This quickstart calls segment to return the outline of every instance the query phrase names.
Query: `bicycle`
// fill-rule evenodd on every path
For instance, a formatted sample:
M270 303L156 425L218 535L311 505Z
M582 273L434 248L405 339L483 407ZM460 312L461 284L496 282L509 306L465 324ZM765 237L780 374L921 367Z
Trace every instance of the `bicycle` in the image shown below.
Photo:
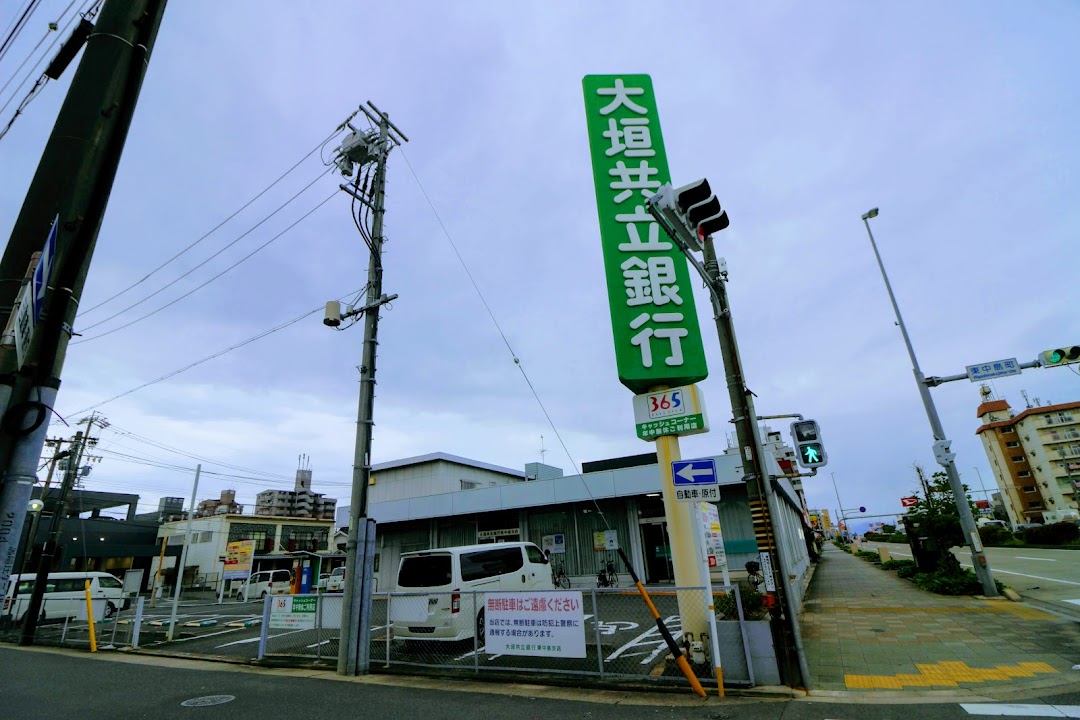
M617 587L619 584L619 578L616 572L613 562L607 562L601 569L597 576L597 587Z
M760 563L753 561L749 561L744 565L747 572L747 582L754 591L757 591L760 585L764 582L764 578L760 571Z
M561 565L556 568L554 565L552 568L552 580L555 587L561 589L571 589L571 582L569 578L565 573Z

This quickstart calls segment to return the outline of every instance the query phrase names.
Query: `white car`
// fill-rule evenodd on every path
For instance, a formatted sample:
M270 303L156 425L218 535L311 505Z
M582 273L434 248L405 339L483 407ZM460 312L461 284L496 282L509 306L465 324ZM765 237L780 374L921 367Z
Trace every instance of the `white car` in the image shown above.
M343 592L345 583L345 567L343 566L334 569L330 574L325 584L324 591L330 593Z
M272 570L253 573L241 586L236 592L236 599L241 602L256 600L261 600L270 595L286 594L290 592L292 576L291 572L287 570Z

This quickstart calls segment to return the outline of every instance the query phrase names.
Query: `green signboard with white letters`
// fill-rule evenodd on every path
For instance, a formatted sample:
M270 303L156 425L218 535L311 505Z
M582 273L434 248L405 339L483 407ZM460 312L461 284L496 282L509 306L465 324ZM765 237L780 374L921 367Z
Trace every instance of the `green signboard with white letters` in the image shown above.
M583 85L604 259L619 378L632 391L640 394L662 385L687 385L705 379L708 375L687 261L645 209L645 199L670 179L652 84L649 75L586 75Z

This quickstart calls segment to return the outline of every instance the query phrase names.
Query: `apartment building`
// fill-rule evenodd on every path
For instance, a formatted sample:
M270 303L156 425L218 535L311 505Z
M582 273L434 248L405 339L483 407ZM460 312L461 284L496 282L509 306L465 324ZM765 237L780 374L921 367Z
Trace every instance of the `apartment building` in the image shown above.
M1006 400L991 399L989 388L983 388L983 401L976 412L982 424L976 432L982 442L1000 490L1006 511L1013 525L1028 523L1050 523L1080 520L1078 501L1080 494L1080 402L1030 406L1015 415Z

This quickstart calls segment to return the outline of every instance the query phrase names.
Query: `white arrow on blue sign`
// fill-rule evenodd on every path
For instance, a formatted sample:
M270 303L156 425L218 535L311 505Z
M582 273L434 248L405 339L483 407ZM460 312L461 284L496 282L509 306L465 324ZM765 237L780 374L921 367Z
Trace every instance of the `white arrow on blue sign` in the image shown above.
M59 215L57 214L51 227L33 275L31 296L33 315L33 321L35 326L40 319L41 311L44 301L46 292L51 275L53 261L55 256L57 235L59 220Z
M718 480L714 458L706 459L682 460L672 462L673 481L675 486L685 486L718 485Z

